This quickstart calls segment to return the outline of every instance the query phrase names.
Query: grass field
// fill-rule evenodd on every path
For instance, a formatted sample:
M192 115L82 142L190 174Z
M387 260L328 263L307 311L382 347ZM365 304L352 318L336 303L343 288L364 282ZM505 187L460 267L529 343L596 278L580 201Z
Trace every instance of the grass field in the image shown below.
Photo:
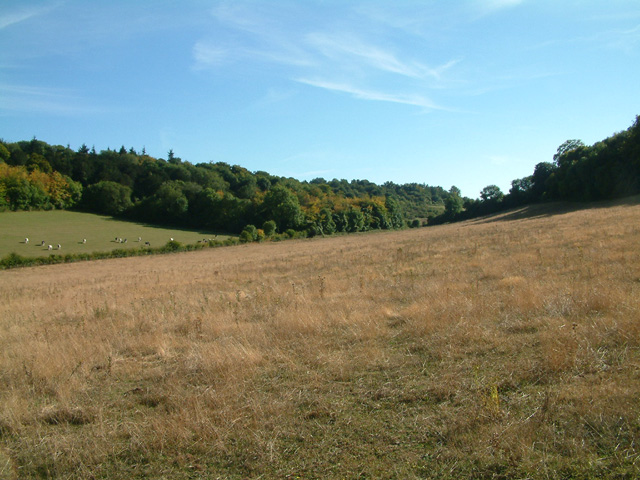
M216 233L209 231L187 230L152 226L140 223L121 221L108 216L57 210L59 211L7 212L0 213L0 258L10 253L16 253L22 256L28 257L49 255L48 245L53 245L54 253L71 254L109 251L115 249L129 249L142 248L147 241L153 246L162 246L172 238L183 244L193 244L205 238L213 238ZM127 243L116 243L116 238L126 239ZM222 240L227 236L219 235L217 239ZM56 250L58 243L62 247L60 251ZM29 238L29 244L25 243L25 238ZM41 246L41 241L45 241L45 246ZM142 239L139 243L138 238Z
M16 269L0 273L0 478L258 478L636 479L640 474L640 202L635 199L616 204L599 204L583 210L553 206L529 208L471 222L395 232L244 245L194 252Z

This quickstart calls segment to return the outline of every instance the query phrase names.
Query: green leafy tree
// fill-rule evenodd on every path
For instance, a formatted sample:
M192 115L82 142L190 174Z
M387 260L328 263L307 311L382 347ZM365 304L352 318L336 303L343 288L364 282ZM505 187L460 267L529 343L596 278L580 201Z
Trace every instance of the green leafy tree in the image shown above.
M26 177L16 176L12 176L4 179L4 186L6 202L12 210L27 210L45 208L47 207L47 201L48 197L42 188L32 184Z
M385 205L389 218L391 228L398 229L403 228L405 223L404 217L401 206L397 199L391 196L387 195L385 201Z
M188 201L182 190L177 182L167 182L160 187L154 196L155 198L156 215L165 222L170 223L180 223L188 209Z
M541 200L545 197L553 197L555 192L557 191L557 185L554 185L554 180L552 177L557 168L553 163L547 162L540 162L534 168L534 172L531 178L531 184L532 182L531 190L532 200L537 201Z
M269 237L273 236L276 232L277 226L276 227L276 222L272 220L267 220L269 221L264 222L263 227L264 234L268 237Z
M446 198L445 203L445 216L450 219L454 218L455 216L460 214L464 209L464 201L459 195L455 194L451 194Z
M317 225L320 227L318 233L322 235L332 235L337 231L337 227L330 209L326 207L320 211L317 221Z
M132 206L131 195L131 188L111 181L102 181L84 188L82 199L83 207L93 212L114 215L122 214Z
M11 155L10 151L8 150L4 144L0 143L0 161L4 162L8 162Z
M581 140L577 139L571 139L564 142L558 148L556 153L553 157L554 162L559 165L561 162L562 157L573 151L585 146L585 145Z
M45 173L50 173L53 171L51 166L44 156L37 153L30 154L26 164L28 171L33 171L35 168Z
M457 187L454 185L453 187L452 185L449 191L449 194L461 197L461 190Z
M253 225L246 225L240 234L239 238L241 242L246 243L256 241L258 240L258 229Z
M297 196L290 190L286 187L281 185L275 185L265 196L262 206L263 214L266 219L274 220L280 232L289 229L298 229L303 225L304 217Z
M496 203L501 201L504 197L503 193L499 187L495 185L490 185L483 188L480 194L481 199L485 202L492 202Z
M360 209L352 208L346 212L346 221L347 219L346 231L351 232L359 232L365 230L365 217L363 213Z

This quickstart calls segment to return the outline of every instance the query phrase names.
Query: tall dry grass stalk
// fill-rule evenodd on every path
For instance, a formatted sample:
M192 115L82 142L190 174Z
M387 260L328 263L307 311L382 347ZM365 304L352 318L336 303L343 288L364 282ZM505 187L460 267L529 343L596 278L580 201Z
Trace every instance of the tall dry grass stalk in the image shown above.
M0 272L0 477L113 478L268 478L461 478L564 478L568 476L632 478L640 474L638 439L640 435L640 205L632 203L552 214L543 208L472 222L417 230L243 246L174 255L70 264Z

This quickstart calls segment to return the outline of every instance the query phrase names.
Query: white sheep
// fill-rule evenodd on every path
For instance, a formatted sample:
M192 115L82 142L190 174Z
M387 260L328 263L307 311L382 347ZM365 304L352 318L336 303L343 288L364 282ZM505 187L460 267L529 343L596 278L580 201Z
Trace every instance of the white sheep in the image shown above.
M57 244L57 249L60 250L61 249L61 245L59 244Z
M25 238L25 239L24 243L27 244L29 243L29 238Z
M87 241L85 237L82 242L84 244L86 244L86 240Z
M175 239L171 237L170 240L171 241L173 242L174 240Z
M52 245L48 245L48 250L52 250L53 249Z
M142 238L140 237L138 237L138 242L141 242Z

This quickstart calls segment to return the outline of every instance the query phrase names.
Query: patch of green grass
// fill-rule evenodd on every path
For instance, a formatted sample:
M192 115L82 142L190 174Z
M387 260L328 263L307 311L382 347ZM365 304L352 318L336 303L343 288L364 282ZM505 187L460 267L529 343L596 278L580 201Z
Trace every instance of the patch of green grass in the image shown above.
M13 252L24 257L47 256L51 254L89 254L95 252L106 252L118 249L137 249L143 247L147 241L154 247L164 246L172 238L183 245L194 244L204 239L215 238L215 232L204 230L189 230L173 228L158 227L140 223L124 221L111 217L85 213L58 210L54 211L4 212L0 214L0 259ZM229 235L217 235L217 241L224 241ZM126 243L118 243L115 238L127 239ZM48 251L48 245L53 245L53 251ZM29 238L29 242L25 244L25 238ZM61 249L57 250L57 244L61 245ZM45 245L41 246L43 240Z

